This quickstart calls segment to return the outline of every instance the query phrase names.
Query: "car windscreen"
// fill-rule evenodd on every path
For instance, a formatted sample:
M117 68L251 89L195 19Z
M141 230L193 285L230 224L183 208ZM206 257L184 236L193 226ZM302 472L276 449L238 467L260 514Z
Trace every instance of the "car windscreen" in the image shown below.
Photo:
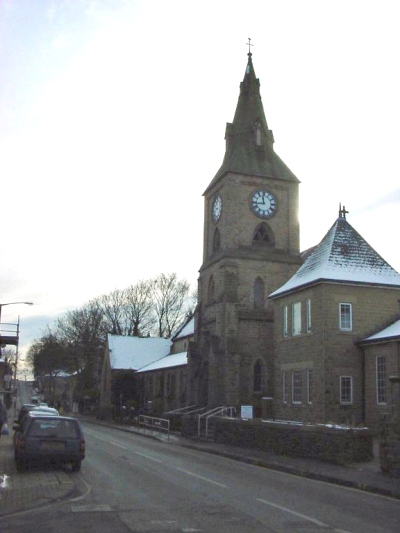
M73 420L66 420L54 419L48 418L50 419L33 419L29 427L28 434L29 437L43 437L66 438L80 438L79 428L77 422Z

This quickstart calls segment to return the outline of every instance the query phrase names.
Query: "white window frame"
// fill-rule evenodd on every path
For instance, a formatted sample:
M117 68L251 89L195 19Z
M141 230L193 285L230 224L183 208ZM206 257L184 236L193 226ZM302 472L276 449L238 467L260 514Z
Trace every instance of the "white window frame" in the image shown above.
M288 307L289 306L285 305L283 307L283 335L284 337L288 337L289 333L288 324Z
M286 404L288 403L287 390L287 373L286 371L282 371L282 399L284 404Z
M339 329L342 331L352 331L353 329L353 318L352 305L351 303L347 303L341 302L343 303L339 303ZM349 311L345 314L341 311L345 309L349 310ZM349 322L349 325L347 325L347 322ZM346 319L349 318L349 320Z
M342 375L344 376L340 376L340 404L343 405L352 405L353 403L353 377L351 376L346 376ZM349 400L345 399L343 399L344 379L349 384L350 398Z
M312 404L311 394L312 392L312 379L313 373L312 369L307 369L307 402L308 404Z
M375 361L376 369L376 399L378 405L387 405L387 361L386 356L377 356ZM379 369L379 363L380 361L384 363L384 369ZM384 374L382 377L382 373ZM381 398L384 397L384 399Z
M306 332L309 333L311 332L311 300L312 299L308 298L306 300Z
M302 311L301 306L301 302L299 301L297 302L293 302L292 305L292 335L295 336L301 335L302 329L302 318L301 313Z
M298 405L302 404L302 394L303 380L302 371L300 370L295 370L293 371L292 372L292 404ZM295 387L295 379L296 375L299 378L297 383Z

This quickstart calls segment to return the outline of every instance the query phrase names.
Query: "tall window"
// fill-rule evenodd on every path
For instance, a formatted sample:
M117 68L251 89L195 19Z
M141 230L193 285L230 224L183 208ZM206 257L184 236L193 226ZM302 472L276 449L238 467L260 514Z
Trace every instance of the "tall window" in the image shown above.
M348 303L340 303L339 306L339 326L340 330L345 331L352 331L352 304Z
M376 379L377 401L378 404L387 404L387 375L386 356L377 356L376 359Z
M283 336L286 337L288 336L288 307L289 306L285 305L283 307Z
M350 376L341 376L340 379L340 403L343 404L352 404L353 402L353 378Z
M210 304L214 303L215 299L215 291L214 280L212 276L211 276L209 280L208 287L208 296L207 300L209 304Z
M301 333L301 302L296 302L292 304L292 332L293 336L300 335Z
M264 309L265 295L265 286L264 282L261 277L257 277L254 283L253 289L254 293L254 308L257 309Z
M307 333L310 333L311 331L311 299L306 299L306 329Z
M295 404L301 404L302 402L302 371L293 371L292 374L292 403Z
M282 371L282 399L284 404L287 404L287 373L286 371Z
M261 360L257 360L254 366L253 384L253 388L254 392L261 392L262 388L262 383L263 365Z
M307 369L307 403L310 404L312 403L312 373L313 373L312 369Z
M213 252L219 250L221 242L220 239L220 233L218 229L219 228L216 228L214 233L213 240Z

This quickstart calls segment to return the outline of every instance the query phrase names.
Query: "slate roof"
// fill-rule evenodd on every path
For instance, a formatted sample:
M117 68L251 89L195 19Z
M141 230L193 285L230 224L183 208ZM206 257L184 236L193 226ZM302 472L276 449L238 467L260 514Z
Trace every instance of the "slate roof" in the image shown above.
M113 370L137 370L163 357L169 353L171 344L171 339L155 338L145 338L114 335L108 334L108 345L110 356L110 365Z
M140 369L137 373L140 373L148 371L157 370L187 365L187 352L181 352L176 354L168 355Z
M204 194L218 182L220 178L228 172L299 182L297 178L274 151L273 146L274 140L272 131L268 129L260 93L260 83L255 74L251 53L250 52L243 81L240 85L240 93L233 122L227 124L225 138L227 142L227 147L223 163ZM261 146L257 146L255 142L255 123L260 123L263 141Z
M309 285L324 281L347 283L371 284L383 286L400 287L400 274L389 265L359 234L347 221L345 217L340 216L320 243L308 256L303 264L290 280L270 295L270 299Z
M193 316L188 318L182 323L174 334L172 338L172 341L176 341L192 335L194 335L194 318Z
M400 320L398 320L393 323L375 334L370 336L363 340L362 344L367 343L374 343L380 341L386 341L395 340L400 338Z

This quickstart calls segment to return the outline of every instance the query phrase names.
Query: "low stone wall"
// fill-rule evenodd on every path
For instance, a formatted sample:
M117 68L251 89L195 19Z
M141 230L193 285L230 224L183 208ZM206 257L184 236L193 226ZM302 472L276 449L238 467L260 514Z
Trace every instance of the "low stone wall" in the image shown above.
M245 421L233 419L215 418L212 423L215 442L229 444L241 447L268 451L293 457L306 457L338 464L369 461L373 460L373 440L372 433L367 429L359 429L337 428L326 426L299 425L269 422L258 420ZM196 421L185 416L182 426L182 433L195 435Z

